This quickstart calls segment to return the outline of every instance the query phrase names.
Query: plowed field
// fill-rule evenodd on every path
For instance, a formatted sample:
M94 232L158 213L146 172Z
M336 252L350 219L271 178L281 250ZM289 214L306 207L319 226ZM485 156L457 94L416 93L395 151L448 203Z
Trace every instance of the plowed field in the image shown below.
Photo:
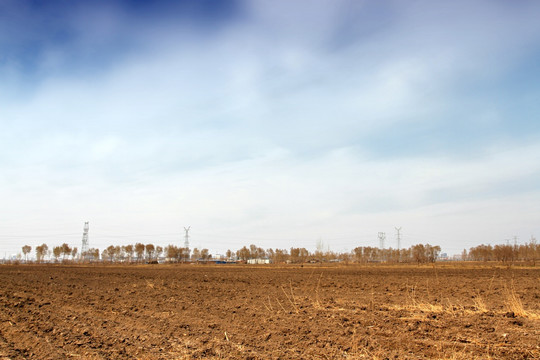
M399 266L394 267L322 266L294 266L196 265L82 266L21 265L0 267L0 359L219 359L418 359L540 359L540 269L484 267L480 268Z

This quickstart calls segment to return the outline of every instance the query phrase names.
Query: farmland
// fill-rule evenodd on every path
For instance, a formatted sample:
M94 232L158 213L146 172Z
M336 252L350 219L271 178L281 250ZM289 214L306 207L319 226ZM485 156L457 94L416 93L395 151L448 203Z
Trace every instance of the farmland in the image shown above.
M540 268L520 268L476 265L466 267L462 265L390 266L324 266L319 264L298 266L195 265L131 265L119 266L39 265L0 265L0 359L196 359L415 359L420 358L443 359L540 359Z

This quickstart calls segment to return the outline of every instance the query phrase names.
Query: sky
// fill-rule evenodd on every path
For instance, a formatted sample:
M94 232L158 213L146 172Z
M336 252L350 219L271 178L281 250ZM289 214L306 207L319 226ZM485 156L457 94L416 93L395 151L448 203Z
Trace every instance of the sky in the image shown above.
M315 0L281 1L250 0L136 1L0 0L0 258L20 253L22 245L81 246L84 221L90 221L89 246L98 248L142 242L164 246L184 244L184 227L190 226L190 245L218 254L252 244L265 248L303 247L313 251L318 243L333 251L350 251L358 246L379 246L378 232L386 233L385 247L397 248L396 229L401 227L401 247L422 243L437 245L450 255L480 244L501 244L515 237L521 245L540 232L540 1L399 1Z

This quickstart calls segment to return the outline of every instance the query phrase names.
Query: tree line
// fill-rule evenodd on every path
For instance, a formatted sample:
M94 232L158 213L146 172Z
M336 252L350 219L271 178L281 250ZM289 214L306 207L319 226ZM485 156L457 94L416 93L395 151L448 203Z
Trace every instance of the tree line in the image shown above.
M80 253L76 247L71 248L67 243L49 249L47 243L35 247L36 260L41 263L47 256L49 261L87 261L140 263L147 262L205 262L213 260L246 262L252 259L267 259L274 263L338 262L372 263L376 262L397 263L433 263L439 258L441 250L440 245L418 244L402 249L384 249L367 246L356 247L351 252L341 252L325 251L321 249L310 251L305 248L292 247L288 249L271 248L267 249L252 244L241 248L235 251L228 249L224 255L216 256L211 254L209 250L196 248L192 249L171 245L163 247L152 244L137 243L132 245L111 245L101 251L95 247ZM462 252L460 259L474 261L525 262L536 263L540 258L540 246L533 237L529 243L520 245L478 245ZM26 245L22 247L22 253L27 261L32 250L32 246Z
M121 246L110 245L101 251L95 247L79 253L76 247L71 248L67 243L53 247L51 251L46 243L35 247L36 261L43 262L47 256L48 261L89 261L138 263L149 262L192 262L196 261L205 262L212 260L233 261L247 262L252 259L267 259L274 263L338 262L355 262L359 263L380 262L407 262L426 263L436 261L441 251L440 246L434 246L427 244L418 244L405 249L381 249L373 247L357 247L350 252L341 252L326 251L319 249L312 252L304 248L291 247L290 249L264 249L253 244L241 248L235 251L228 249L224 255L216 256L212 255L209 250L205 248L201 249L197 248L192 249L171 245L163 247L152 244L145 244L139 243ZM22 246L22 252L27 261L32 249L29 245Z
M540 246L533 237L527 244L514 245L507 244L495 245L496 246L482 244L475 247L470 248L468 252L465 249L462 254L462 260L483 261L485 262L490 261L496 261L505 263L522 262L531 262L534 266L540 259Z

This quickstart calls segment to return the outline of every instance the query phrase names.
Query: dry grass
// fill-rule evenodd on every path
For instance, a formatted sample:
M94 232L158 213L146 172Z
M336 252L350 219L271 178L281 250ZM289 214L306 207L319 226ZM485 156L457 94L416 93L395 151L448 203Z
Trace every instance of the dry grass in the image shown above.
M540 320L540 313L533 311L525 309L522 302L520 298L516 293L513 283L511 288L506 287L505 292L506 297L505 302L506 309L510 312L514 313L517 316L526 318L531 319Z
M398 315L403 320L433 321L436 325L441 321L447 321L443 315L449 315L458 319L466 315L488 314L502 316L512 312L515 316L540 321L540 313L535 310L527 309L510 280L503 282L492 291L495 275L490 280L488 290L478 290L467 296L456 297L452 296L446 297L439 290L443 285L437 277L435 283L425 282L422 286L406 284L406 291L398 304L387 303L376 307L374 287L367 288L360 292L361 300L351 301L343 304L332 295L328 297L321 285L322 273L309 278L313 281L296 288L290 280L288 285L280 286L275 296L268 296L264 306L269 312L295 316L306 314L314 317L313 312L309 312L310 308L320 314L331 311L335 314L367 312L366 317L377 316L374 312L391 310L406 311ZM493 359L501 351L496 349L500 346L512 348L507 344L493 344L486 348L485 344L470 336L465 343L454 338L442 340L435 346L438 352L433 358L446 360L465 359ZM363 336L358 326L354 324L350 335L351 347L345 351L333 354L330 358L359 359L387 359L389 350L386 345L370 342L369 347L362 342ZM430 293L430 284L434 287Z
M509 288L506 284L503 303L503 309L494 306L490 307L486 301L486 297L497 296L493 293L490 296L492 280L487 295L483 296L478 291L473 297L472 306L467 306L462 303L447 299L438 303L434 303L421 299L417 294L417 290L416 286L410 287L407 296L407 300L405 304L397 304L388 306L394 310L405 310L413 312L430 313L448 313L458 317L461 314L466 314L487 313L489 312L501 315L511 312L516 316L536 320L540 320L540 312L532 310L525 309L521 300L515 290L513 283ZM429 295L429 290L426 291Z
M474 298L473 301L476 311L483 313L487 313L489 310L487 306L483 297L478 293L477 293Z
M290 282L290 288L289 286L290 294L287 293L283 287L281 287L281 289L283 293L289 302L296 313L299 313L299 311L296 300L294 294L292 286L292 282Z

